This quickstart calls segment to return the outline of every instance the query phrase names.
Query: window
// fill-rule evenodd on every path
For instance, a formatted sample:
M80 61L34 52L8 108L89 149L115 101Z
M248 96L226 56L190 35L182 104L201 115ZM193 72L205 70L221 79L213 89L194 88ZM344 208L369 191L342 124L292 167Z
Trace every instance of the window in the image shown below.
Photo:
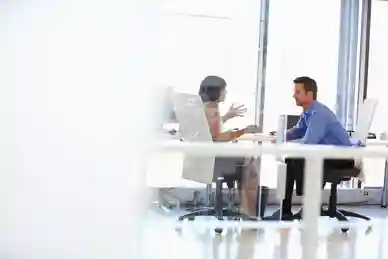
M249 111L245 117L232 120L225 126L231 128L242 127L248 124L252 124L254 120L257 58L257 43L259 23L259 10L260 1L252 0L233 1L227 0L200 0L194 1L190 0L164 0L162 4L163 14L159 26L160 37L155 46L159 48L159 77L161 86L171 86L177 91L197 94L201 80L208 75L218 75L223 77L227 82L228 95L225 104L220 108L224 113L232 103L245 104ZM181 172L173 173L175 179ZM162 172L168 172L167 168Z
M367 94L368 98L375 98L379 100L372 126L372 132L380 133L388 130L388 123L386 111L388 108L388 98L387 94L388 80L387 68L388 62L388 26L387 28L388 18L387 14L388 8L388 3L383 1L374 1L372 5L371 23L370 42L369 67L368 85Z
M317 80L318 86L318 99L334 110L336 99L339 32L340 12L340 1L333 0L323 1L295 0L297 1L277 0L270 3L269 26L268 51L267 76L264 115L264 131L276 130L279 114L300 114L301 110L296 106L293 97L293 79L299 76L309 76ZM276 187L276 171L274 158L265 156L262 163L262 183L270 187Z
M371 131L377 133L378 137L381 132L388 131L388 122L386 112L388 108L388 98L387 94L388 84L388 76L387 72L388 60L388 26L387 28L388 18L387 14L388 10L388 2L380 1L372 1L371 20L370 42L369 65L369 70L367 94L367 98L376 98L378 102L373 122L372 123ZM365 163L366 177L366 186L382 186L384 181L384 159L366 159Z

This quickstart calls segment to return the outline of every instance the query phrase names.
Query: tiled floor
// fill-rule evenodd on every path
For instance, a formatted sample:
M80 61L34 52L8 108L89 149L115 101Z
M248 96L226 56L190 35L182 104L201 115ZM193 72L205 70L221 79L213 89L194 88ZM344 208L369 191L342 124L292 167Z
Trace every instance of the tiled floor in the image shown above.
M172 227L163 223L175 221L177 215L182 214L178 212L162 213L153 210L148 218L161 224L148 225L146 229L144 247L144 258L150 259L157 258L183 258L188 257L202 259L251 259L255 258L278 259L295 259L302 258L301 239L302 231L297 229L289 230L280 230L268 229L264 230L232 229L224 230L221 235L215 234L213 230L203 227L204 219L197 219L198 226L189 226L177 231ZM342 234L340 230L329 230L325 227L329 220L322 217L320 221L318 258L327 259L335 258L370 259L379 259L388 258L388 252L381 243L388 244L388 238L384 238L388 234L388 230L377 226L373 227L368 232L366 228L350 230L348 234ZM375 218L386 218L388 214L387 210L376 207L366 207L350 209Z

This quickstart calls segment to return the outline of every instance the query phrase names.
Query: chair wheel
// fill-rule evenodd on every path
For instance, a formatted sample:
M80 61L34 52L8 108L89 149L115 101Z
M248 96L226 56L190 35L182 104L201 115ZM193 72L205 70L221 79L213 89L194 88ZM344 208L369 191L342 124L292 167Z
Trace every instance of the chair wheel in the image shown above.
M215 231L217 234L221 234L223 230L222 228L216 228Z
M174 229L175 229L176 232L181 233L182 231L182 226L179 224L177 224ZM182 220L180 216L178 219L178 222L183 221L183 218Z
M194 221L195 217L196 216L191 216L189 217L188 218L189 221Z
M347 233L349 229L350 228L343 228L341 229L342 233Z

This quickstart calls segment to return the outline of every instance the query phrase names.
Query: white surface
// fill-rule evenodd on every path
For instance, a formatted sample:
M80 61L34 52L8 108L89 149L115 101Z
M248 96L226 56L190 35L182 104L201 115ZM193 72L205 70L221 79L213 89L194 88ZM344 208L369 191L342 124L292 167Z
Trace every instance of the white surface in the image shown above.
M173 103L176 116L179 123L180 135L185 143L189 143L195 141L207 143L212 143L213 141L210 132L207 119L205 115L204 108L201 98L198 95L182 93L175 93L173 96ZM215 159L215 156L202 156L199 154L192 155L188 154L184 154L182 178L201 183L212 184Z
M241 136L238 140L246 141L263 142L268 142L276 140L276 138L275 136L271 136L267 133L256 133L252 134L245 134Z
M158 147L159 150L163 152L182 152L186 154L206 155L227 156L259 156L267 154L278 156L285 156L323 158L345 158L364 157L383 158L388 157L388 148L379 146L367 147L360 148L317 145L301 145L297 143L286 143L282 145L268 144L264 144L260 145L252 143L209 143L188 143L173 141L163 141Z
M211 228L216 225L205 224L209 221L198 219L190 223L179 232L172 230L173 226L165 226L158 220L149 225L147 233L147 248L152 244L153 249L148 249L147 258L152 259L167 258L172 259L185 258L190 250L190 256L199 259L245 259L262 258L264 254L266 259L301 259L301 232L297 226L293 229L278 229L284 226L274 221L271 227L264 224L269 222L261 222L255 226L245 227L224 231L222 235L215 235ZM380 232L387 234L387 228L372 220L372 230L365 234L366 226L354 225L350 233L344 236L338 228L333 230L332 225L338 221L320 217L319 222L319 255L310 259L380 259L376 254L381 253L386 256L386 245L383 250L379 252ZM364 209L360 207L355 211L379 217L385 216L384 209L372 208ZM171 214L162 218L162 221L176 222L176 216ZM263 223L265 230L251 231L262 223ZM170 246L166 246L158 240L169 240ZM348 257L352 253L358 255L355 257ZM359 221L352 224L363 223ZM209 223L213 222L217 220L210 220ZM356 242L356 247L351 246ZM226 220L220 223L228 223ZM290 224L284 222L286 226ZM356 251L351 251L354 247Z
M222 235L215 235L212 230L215 224L205 224L209 221L197 219L193 222L188 222L181 232L172 231L173 226L165 226L158 220L149 225L147 233L147 248L151 243L154 249L148 249L147 258L151 259L162 258L177 259L186 257L189 250L191 256L200 259L245 259L262 258L264 253L266 259L301 259L301 232L296 225L294 229L285 229L291 224L299 225L301 223L284 222L284 225L272 221L272 226L268 226L269 222L261 222L245 227L224 231ZM366 233L367 225L357 226L361 221L354 222L351 231L346 235L342 234L340 230L331 228L338 221L320 217L319 222L319 251L316 257L310 259L383 259L378 254L386 255L386 247L383 242L387 232L387 227L380 222L372 221L372 229ZM379 217L386 214L383 209L371 208L364 210L360 208L355 211ZM176 215L169 215L162 221L176 221ZM171 246L166 246L158 240L169 240ZM264 226L264 230L251 231L259 226ZM356 257L349 257L350 254L356 254ZM222 221L220 225L228 221ZM233 224L238 222L228 222ZM382 232L385 236L381 236Z
M269 134L263 133L258 133L254 134L245 134L238 139L244 141L263 142L271 142L276 140L276 137L274 136L270 136ZM366 141L366 145L369 146L388 146L388 140L371 139L367 139ZM299 143L296 141L292 143Z
M0 46L0 119L1 123L0 146L0 209L0 258L15 259L72 259L141 258L142 225L147 202L143 171L144 160L148 145L155 144L150 130L153 106L159 104L154 101L152 87L156 85L153 75L158 71L153 64L155 39L152 26L157 16L150 8L149 1L121 1L51 0L47 1L1 1Z
M366 141L366 145L369 146L384 146L388 147L388 140L384 140L372 139L367 139Z

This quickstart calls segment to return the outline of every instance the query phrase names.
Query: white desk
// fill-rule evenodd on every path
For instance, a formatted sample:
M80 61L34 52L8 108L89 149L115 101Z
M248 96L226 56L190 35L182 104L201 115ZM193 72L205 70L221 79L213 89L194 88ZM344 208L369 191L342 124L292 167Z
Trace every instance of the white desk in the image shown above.
M388 140L384 140L372 139L368 139L366 144L369 146L388 146Z
M238 140L248 141L261 142L268 142L276 140L276 136L272 136L267 133L256 133L254 134L245 134L241 136Z
M157 159L156 158L157 162L152 163L152 168L150 168L151 174L149 174L148 181L149 186L164 186L168 187L189 186L191 187L196 186L200 187L204 186L203 184L195 183L181 178L182 176L183 156L178 154L170 154L168 155L163 155ZM272 141L276 139L276 137L265 133L258 133L254 134L246 134L240 137L239 140L244 141L252 141L256 142L267 143ZM388 146L388 140L367 139L367 146ZM383 188L382 192L381 203L382 206L388 206L388 188ZM384 186L388 186L388 164L388 160L386 160L384 170L384 180L387 184L384 184ZM159 174L161 168L170 174ZM176 140L170 140L173 141L178 141Z
M247 141L262 142L268 142L276 140L276 136L272 136L267 133L256 133L254 134L245 134L238 139L239 140ZM388 146L388 140L368 139L366 144L369 146Z
M239 140L244 141L264 142L270 142L276 140L276 136L271 136L267 133L257 133L255 134L246 134L240 137ZM385 187L388 186L388 159L385 160L384 173L384 181L381 199L381 206L386 207L388 206L388 188ZM366 143L366 145L371 146L384 146L388 147L388 140L368 139Z

